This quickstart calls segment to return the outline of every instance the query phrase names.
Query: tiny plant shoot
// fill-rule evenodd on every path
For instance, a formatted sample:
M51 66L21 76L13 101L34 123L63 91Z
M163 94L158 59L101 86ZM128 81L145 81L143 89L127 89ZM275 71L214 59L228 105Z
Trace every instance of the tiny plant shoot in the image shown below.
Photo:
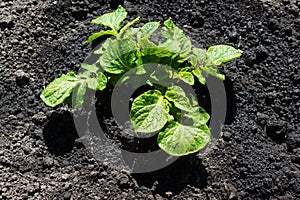
M175 70L169 71L165 69L160 72L152 72L151 77L155 80L160 80L164 74L172 79L177 79L191 85L198 81L202 84L206 84L206 75L209 74L223 80L225 76L219 73L217 66L242 56L242 52L229 45L219 45L211 46L206 50L198 48L192 46L190 39L170 18L163 23L163 27L159 32L160 22L149 22L140 27L132 27L140 18L140 16L124 25L124 22L128 12L120 5L117 10L103 15L95 19L90 23L102 25L105 29L90 36L85 43L89 43L98 38L105 35L114 36L108 38L94 53L99 55L98 61L93 64L82 64L83 72L78 73L72 72L65 74L51 82L43 91L40 96L46 105L53 107L69 101L72 93L76 98L71 100L76 108L81 107L84 102L84 97L87 88L94 90L104 90L109 82L113 85L129 70L136 69L136 74L147 74L146 63L156 63L160 65L166 65ZM186 93L180 86L172 84L168 87L163 87L145 79L145 83L154 87L134 99L130 112L131 123L136 132L147 134L158 132L157 142L160 148L172 156L182 156L196 152L204 148L210 140L210 131L207 125L210 116L203 108L199 106L197 100L191 95ZM152 41L151 36L155 33L161 33L160 41Z

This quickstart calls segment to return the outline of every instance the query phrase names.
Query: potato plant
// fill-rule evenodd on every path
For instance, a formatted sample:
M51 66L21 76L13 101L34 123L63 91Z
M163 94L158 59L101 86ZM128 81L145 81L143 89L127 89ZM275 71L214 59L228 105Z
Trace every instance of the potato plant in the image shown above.
M180 28L175 25L171 18L164 21L162 29L159 22L149 22L140 27L132 27L140 20L140 16L128 23L124 23L128 12L120 5L117 10L103 15L95 19L90 23L100 25L106 28L90 36L85 43L89 43L102 36L113 36L107 38L94 53L100 56L95 64L82 64L83 72L78 73L72 72L65 74L51 82L43 91L40 96L47 106L54 107L69 100L71 95L76 97L73 101L74 107L78 108L82 106L87 88L94 90L104 90L109 82L113 85L118 81L124 81L131 78L122 76L130 70L134 70L137 75L151 73L151 79L141 81L154 87L152 90L146 91L133 100L130 112L131 123L136 132L147 134L158 132L157 141L159 147L172 156L182 156L196 152L204 148L210 140L210 131L207 125L210 116L203 108L199 106L197 100L191 95L186 93L180 86L173 83L166 87L157 84L153 84L153 80L159 81L166 78L179 80L193 86L197 80L202 84L206 84L206 75L209 74L223 80L225 76L219 73L217 66L242 56L242 52L229 45L219 45L211 46L206 50L193 47L191 41ZM155 71L148 71L147 63L155 63L159 66L170 66L172 70L162 67ZM161 34L159 41L154 41L151 37L155 34Z

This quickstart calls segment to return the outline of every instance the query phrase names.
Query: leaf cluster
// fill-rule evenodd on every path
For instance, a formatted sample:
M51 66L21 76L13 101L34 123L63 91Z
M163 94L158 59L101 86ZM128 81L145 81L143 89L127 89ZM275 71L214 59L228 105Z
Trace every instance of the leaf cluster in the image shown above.
M242 52L229 45L219 45L211 46L206 50L193 47L191 41L180 28L175 25L171 18L163 22L162 28L160 22L149 22L140 27L132 27L139 21L140 17L124 24L127 14L126 10L120 5L117 10L103 15L95 19L90 23L100 25L106 29L91 35L84 43L89 43L104 35L111 36L93 53L99 55L99 59L93 65L82 64L84 71L78 74L71 72L64 74L49 84L41 94L41 99L49 106L54 107L70 99L71 94L75 94L72 101L75 108L82 106L87 87L94 90L103 90L109 82L114 85L127 71L134 69L136 75L151 74L151 80L141 80L145 84L151 84L155 89L147 91L136 98L132 105L130 113L131 121L135 131L147 134L159 131L157 141L159 146L170 155L179 156L186 155L201 150L210 141L210 131L206 124L210 117L192 96L188 94L179 86L172 84L166 88L153 84L154 80L159 82L167 78L179 80L191 85L198 81L202 84L206 84L206 75L209 74L224 80L225 76L218 72L217 66L242 56ZM162 66L169 66L173 70L163 67L151 71L146 67L148 63L156 63ZM123 81L131 77L126 77Z

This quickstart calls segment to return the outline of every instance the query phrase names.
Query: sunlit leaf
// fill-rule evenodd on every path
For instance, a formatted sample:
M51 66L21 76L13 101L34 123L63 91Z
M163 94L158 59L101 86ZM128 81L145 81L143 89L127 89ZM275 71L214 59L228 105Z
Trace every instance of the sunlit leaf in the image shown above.
M131 39L127 38L124 39L116 40L110 42L110 46L107 47L103 53L99 60L100 66L107 72L114 74L120 74L125 72L135 65L134 64L134 63L136 59L136 53L137 49L135 41Z
M202 149L207 145L210 140L210 131L206 125L199 127L191 126L187 126L183 125L178 122L172 122L161 132L159 133L157 141L160 148L169 154L173 156L182 156L197 152Z
M191 44L190 38L187 37L181 29L176 26L170 18L164 22L164 24L167 29L168 30L162 30L162 34L166 39L167 40L159 45L166 48L169 50L169 51L175 53L181 57L182 57L185 55L190 53L192 45Z
M234 47L227 45L214 45L216 46L211 46L207 51L207 60L208 58L207 66L218 66L222 64L230 61L234 59L238 58L242 55L242 51L239 50L234 48Z
M119 31L119 35L122 36L124 33L125 32L134 24L138 21L139 21L140 17L139 16L133 20L129 22Z
M205 85L206 83L206 79L204 75L202 74L202 70L198 69L193 70L192 72L197 78L201 84Z
M89 43L100 37L104 35L110 35L114 36L118 33L112 30L105 30L107 31L102 31L92 34L94 35L89 36L89 37L85 42L85 43Z
M79 80L74 72L70 72L66 74L65 74L51 82L42 92L40 96L41 98L47 106L54 107L64 102L64 100L68 97L69 97L73 90L77 85Z
M73 106L74 108L78 108L82 106L84 102L84 96L86 92L86 82L82 82L80 83L79 83L77 87L74 90L72 94L73 94L72 96Z
M162 95L158 90L151 90L149 91L144 93L136 98L133 103L132 106L130 113L131 121L135 131L145 133L151 133L159 130L162 129L167 122L168 121L169 111L168 103L167 102Z
M173 102L176 107L180 109L188 112L192 110L192 107L189 99L184 91L181 87L177 86L171 86L173 87L169 87L165 94L165 96L169 101Z
M127 13L125 9L121 6L119 6L116 11L108 13L105 14L91 21L92 24L97 24L102 25L108 27L114 31L115 32L117 32L120 28L121 24L127 16Z

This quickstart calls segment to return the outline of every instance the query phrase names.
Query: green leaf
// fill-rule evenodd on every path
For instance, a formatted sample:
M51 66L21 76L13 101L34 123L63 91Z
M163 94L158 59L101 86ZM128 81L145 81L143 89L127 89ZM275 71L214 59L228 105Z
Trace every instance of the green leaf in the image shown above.
M87 70L77 75L82 83L86 83L88 87L89 88L95 90L102 90L106 88L107 82L107 78L102 72L98 72L98 68L99 69L96 65L93 65L83 64L82 67Z
M158 63L160 59L159 60L160 56L168 56L167 54L168 52L163 50L163 49L158 48L156 44L150 41L149 38L158 28L160 24L160 22L148 22L141 28L137 35L138 39L138 45L140 49L141 47L141 56L143 57L140 57L138 64L152 63L156 62Z
M170 86L165 94L165 96L169 101L173 102L176 107L187 112L189 112L193 109L192 108L189 98L186 95L184 91L181 87L177 86L172 86L171 88Z
M192 68L195 69L197 65L198 60L197 56L193 55L190 55L189 59L189 63L190 63Z
M164 24L167 29L166 31L162 30L162 34L166 39L167 40L158 46L161 46L167 48L169 51L174 53L180 56L180 57L184 57L186 55L190 53L192 45L191 46L191 42L189 38L185 36L183 30L182 30L176 26L170 18L164 22Z
M145 55L147 56L143 56L138 59L136 63L137 65L138 66L149 63L160 63L160 60L162 60L158 57L154 55Z
M192 73L187 71L180 71L179 73L175 74L175 78L177 78L181 80L190 85L194 85L194 77Z
M166 58L171 57L175 55L173 52L171 52L165 48L163 47L159 47L154 44L156 46L150 46L150 43L146 44L148 43L144 40L141 44L142 51L142 55L145 56L154 56L158 58Z
M186 61L191 59L189 58L193 55L187 54L181 56L177 58L176 57L176 62L181 63L185 62Z
M88 71L94 73L98 73L96 72L100 69L94 64L90 64L92 65L84 63L81 65L82 68Z
M123 79L127 79L126 76L123 78L122 78L124 75L124 73L120 74L113 74L108 76L108 81L111 85L115 86L118 82L120 80L122 84L125 80Z
M77 75L78 79L82 79L80 78L85 79L86 79L91 77L93 73L89 71L86 70Z
M125 76L123 77L122 75L121 79L122 78L120 81L121 85L122 84L129 80L130 78L130 76Z
M131 28L129 29L124 33L123 38L131 38L139 32L140 28Z
M142 50L150 49L154 49L158 48L156 44L152 42L147 38L141 38L138 40L138 44ZM148 55L147 53L146 55Z
M197 60L197 64L202 66L203 65L207 62L207 54L205 50L198 48L193 48L192 50L194 55L196 56ZM194 65L194 61L192 61L193 63ZM195 66L196 68L196 63Z
M239 50L234 48L234 47L227 45L216 45L209 47L209 48L207 52L208 62L207 61L207 66L218 66L222 64L230 61L234 59L238 58L242 55L242 51Z
M194 107L197 107L198 105L198 101L196 97L194 95L190 94L189 96L191 101L191 105Z
M168 49L164 47L158 46L146 38L141 38L143 39L139 39L139 45L142 51L141 54L142 52L143 59L142 57L143 63L143 64L148 63L161 63L162 65L161 58L167 58L172 57L175 55L174 53L169 51Z
M195 70L192 71L193 73L198 79L201 84L205 84L206 82L204 75L203 77L203 72L205 72L222 80L226 80L224 75L219 73L218 69L213 66L218 66L224 63L234 59L240 56L241 56L241 51L237 50L230 46L226 45L217 45L209 48L208 51L203 50L198 48L193 48L193 52L194 54L198 59L197 63L198 67L196 65ZM190 61L193 66L195 61L193 60L194 61Z
M150 86L154 86L154 85L150 80L146 80L146 84Z
M139 34L138 35L139 38L142 38L147 39L157 30L160 25L160 22L149 22L145 24L141 29Z
M156 56L151 58L152 59L153 59L157 62L159 62L159 58L157 61L157 58L167 57L171 57L175 54L172 52L171 52L166 48L162 46L157 46L156 44L149 40L149 38L158 28L160 24L160 22L148 22L141 28L139 33L138 34L138 46L141 48L142 52L142 56ZM146 61L147 57L146 59L142 59L145 61ZM148 62L143 62L144 64Z
M78 80L77 76L74 72L70 72L66 74L65 74L51 82L42 92L40 96L40 97L44 102L47 106L54 107L64 102L64 100L68 97L69 97L73 90L77 85L78 84Z
M193 121L192 122L191 125L194 126L201 126L206 124L210 118L210 116L202 107L198 106L198 102L197 101L197 106L193 107L193 109L188 112L183 113L183 123L186 124L187 120L184 119L188 118Z
M76 95L74 101L75 108L80 107L83 103L83 97L86 91L86 85L91 89L98 90L102 90L106 87L107 81L106 77L103 73L99 72L97 73L95 78L90 77L91 72L85 71L77 76L74 72L70 72L65 74L51 82L42 92L40 96L47 106L54 107L66 101L73 91L73 95ZM83 64L84 67L93 71L95 71L92 65Z
M196 69L192 71L192 72L197 78L201 84L205 85L206 83L206 79L204 75L203 75L201 70L200 69Z
M88 88L95 90L97 89L98 85L97 79L95 78L89 78L91 79L87 79L87 84Z
M127 13L125 9L121 6L119 6L116 11L108 13L105 14L91 21L92 24L97 24L102 25L108 27L114 31L117 32L120 28L121 24L127 16Z
M74 102L73 104L74 108L78 108L82 106L84 102L84 96L86 92L86 82L83 82L79 84L78 85L74 90L73 93L72 97L73 95L73 102Z
M161 93L157 90L152 90L147 92L146 92L136 98L133 103L132 106L130 113L131 121L135 131L145 133L151 133L159 130L162 129L167 122L169 117L169 110L168 103L164 98Z
M200 67L201 70L209 74L211 74L211 75L216 77L222 80L225 80L225 75L221 74L220 74L218 69L214 67Z
M137 75L142 75L147 73L147 72L143 65L139 65L138 67L137 65L136 72Z
M105 30L107 31L102 31L92 34L94 35L89 36L89 37L85 42L86 44L91 42L100 37L104 35L111 35L115 36L117 33L116 31L110 30Z
M166 81L165 80L171 77L172 75L172 70L168 67L158 67L150 74L150 78L159 82L168 82Z
M133 20L129 22L120 30L119 35L122 36L123 35L125 31L127 31L130 27L131 26L136 23L136 22L140 20L140 17L139 16Z
M96 89L97 90L101 90L101 91L105 89L107 84L107 78L102 72L98 72L96 79L98 83L98 85Z
M87 83L89 88L95 90L101 90L101 91L105 89L107 84L107 79L105 75L101 72L98 72L96 78L91 78L87 79Z
M111 38L107 38L101 46L100 48L94 51L94 54L103 54L104 52L110 45L113 40Z
M131 39L127 38L123 39L117 40L112 41L105 51L103 53L98 62L99 62L101 66L106 72L114 74L121 74L127 71L135 65L136 55L137 49L135 41Z
M159 133L157 141L160 148L164 150L167 153L173 156L182 156L197 152L205 147L208 143L210 139L210 132L206 124L200 127L188 126L183 125L177 122L173 122L168 125L163 131Z

